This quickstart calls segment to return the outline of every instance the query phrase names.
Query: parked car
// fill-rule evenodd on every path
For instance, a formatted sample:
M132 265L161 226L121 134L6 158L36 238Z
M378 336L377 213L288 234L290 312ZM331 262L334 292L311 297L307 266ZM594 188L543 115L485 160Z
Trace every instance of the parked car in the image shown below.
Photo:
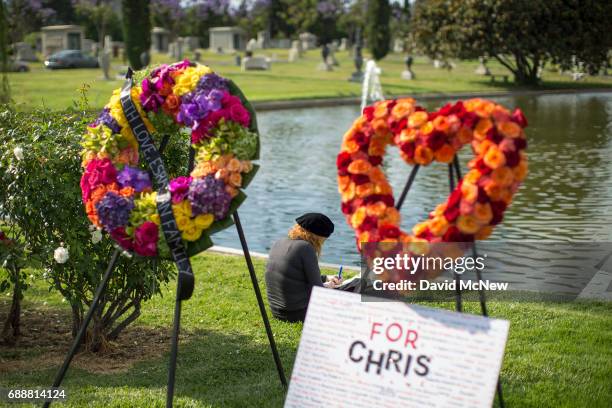
M8 71L11 72L26 72L30 71L29 65L23 61L19 60L11 59L9 59L8 64Z
M99 67L98 60L93 56L86 54L79 50L63 50L49 56L44 62L45 67L50 69L73 68L95 68Z

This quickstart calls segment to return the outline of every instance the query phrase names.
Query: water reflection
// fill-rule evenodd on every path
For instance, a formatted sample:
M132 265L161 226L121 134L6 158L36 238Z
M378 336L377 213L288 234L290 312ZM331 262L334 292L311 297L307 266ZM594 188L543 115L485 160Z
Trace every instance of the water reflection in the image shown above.
M502 240L612 241L612 205L612 166L608 158L612 155L612 93L600 94L527 96L493 98L498 102L510 107L521 106L529 121L528 134L529 176L506 213L505 222L497 228L491 239ZM261 169L247 191L249 197L240 210L250 249L266 253L274 241L285 234L297 216L308 211L324 212L332 218L337 228L324 249L322 261L349 264L358 264L353 231L348 227L340 210L340 198L337 192L335 159L344 133L358 114L358 107L340 107L269 112L261 113L258 117L262 136ZM421 170L402 210L404 228L408 229L426 216L436 203L443 201L448 193L448 178L446 165L435 164ZM398 196L410 170L393 147L385 158L387 174ZM212 237L217 245L240 247L235 230L230 228ZM460 156L464 168L472 153L465 149ZM441 102L423 104L430 109L441 106Z

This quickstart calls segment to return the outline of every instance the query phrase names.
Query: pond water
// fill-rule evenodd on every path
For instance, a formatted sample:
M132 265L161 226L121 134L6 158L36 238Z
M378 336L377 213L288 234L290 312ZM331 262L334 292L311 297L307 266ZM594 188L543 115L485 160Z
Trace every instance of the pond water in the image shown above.
M521 107L529 121L527 130L529 162L529 174L506 214L504 222L496 229L490 240L500 240L582 242L612 242L612 115L612 93L603 93L505 97L492 99L508 107ZM340 107L264 112L258 115L262 147L259 172L246 191L248 198L239 211L250 249L266 253L273 242L286 234L297 216L310 211L326 213L334 222L337 230L326 243L321 261L358 265L359 259L353 234L340 210L340 197L337 191L335 158L339 150L343 134L359 114L358 107ZM421 169L402 209L402 227L407 230L426 217L436 204L445 200L448 193L448 176L446 164L435 164ZM411 168L403 162L395 148L390 148L385 159L387 174L398 198ZM235 228L230 228L212 237L216 245L240 248ZM460 154L463 175L472 153L467 145ZM423 103L429 109L434 109L447 101Z

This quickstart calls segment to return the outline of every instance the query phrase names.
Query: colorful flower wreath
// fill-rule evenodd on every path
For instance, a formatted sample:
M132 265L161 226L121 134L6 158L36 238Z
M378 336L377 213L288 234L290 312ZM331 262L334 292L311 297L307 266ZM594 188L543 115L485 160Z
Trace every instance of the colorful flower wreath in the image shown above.
M190 256L212 245L209 235L232 224L230 216L246 197L240 189L246 187L256 172L257 166L250 163L259 155L259 138L254 110L234 83L217 75L209 67L185 61L169 65L163 65L153 70L131 89L132 100L153 138L167 134L178 136L189 128L192 146L195 151L195 165L189 176L180 176L171 180L169 187L175 219ZM139 160L139 145L124 114L118 89L95 121L89 125L82 141L84 171L81 181L82 197L88 217L96 227L104 229L122 248L142 256L158 256L169 258L169 250L160 226L160 219L156 205L156 192L152 190L151 178L144 163Z
M350 226L355 230L358 248L364 242L468 242L485 239L492 233L493 227L501 222L505 211L527 172L526 141L523 129L528 123L519 108L512 113L502 106L486 100L476 99L446 105L436 112L428 113L412 99L382 101L366 108L344 137L341 150L337 158L338 184L342 202L342 210ZM437 206L426 221L416 224L410 234L400 229L400 213L395 209L393 192L381 167L387 145L397 145L404 161L409 164L426 166L433 162L451 163L460 148L470 142L475 156L468 164L469 170L444 203Z

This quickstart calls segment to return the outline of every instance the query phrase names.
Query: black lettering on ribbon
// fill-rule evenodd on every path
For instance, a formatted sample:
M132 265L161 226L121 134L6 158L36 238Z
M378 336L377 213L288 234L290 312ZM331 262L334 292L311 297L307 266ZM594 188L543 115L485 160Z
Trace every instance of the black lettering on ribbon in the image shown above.
M131 89L133 85L133 79L128 77L121 91L120 98L123 111L128 123L138 142L140 150L145 159L153 177L153 182L157 191L157 207L160 217L162 230L173 259L178 269L179 300L186 300L190 298L193 292L194 284L194 277L191 265L173 214L169 189L169 179L159 152L155 146L143 120L131 98Z

